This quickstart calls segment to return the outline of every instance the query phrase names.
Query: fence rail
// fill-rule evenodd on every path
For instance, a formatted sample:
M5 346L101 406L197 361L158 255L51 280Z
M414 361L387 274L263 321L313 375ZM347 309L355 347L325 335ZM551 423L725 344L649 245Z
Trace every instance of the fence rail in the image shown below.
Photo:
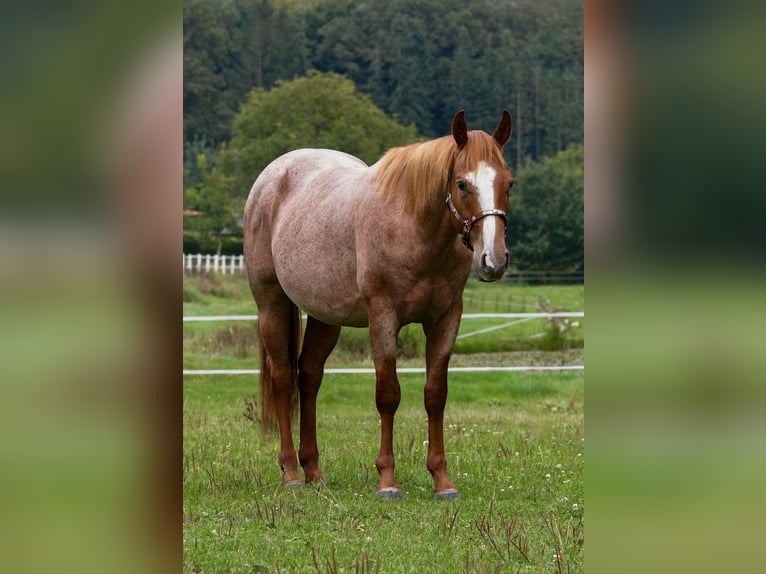
M584 365L557 365L553 366L498 366L452 367L448 368L449 373L462 372L538 372L561 371L584 371ZM260 369L201 369L199 370L183 370L183 375L260 375ZM375 374L375 368L328 368L324 370L324 374ZM426 373L426 367L401 367L396 369L398 374L410 373L419 374Z
M184 272L195 273L203 273L214 272L227 274L244 273L245 269L243 255L198 254L183 254L183 266ZM584 272L554 271L508 271L502 281L517 284L556 285L569 284L575 285L584 283Z
M510 318L523 318L527 319L540 318L571 318L584 317L584 312L579 312L527 313L466 313L462 315L462 319L478 319L489 318L493 319ZM220 315L218 316L183 316L183 322L231 321L254 321L258 319L258 315ZM303 319L307 318L304 314Z
M546 313L542 312L520 313L467 313L462 315L462 319L477 319L490 318L497 319L508 318L517 319L511 322L462 334L457 338L464 338L505 328L515 324L535 319L547 318L584 318L584 312L554 312ZM531 366L492 366L450 367L449 372L531 372L584 370L584 365L533 365ZM260 369L183 369L183 375L254 375L260 373ZM258 320L258 315L219 315L217 316L183 316L183 322L236 321L254 321ZM370 374L376 372L371 368L326 368L324 373L333 374ZM396 372L403 373L424 373L426 368L418 367L399 367Z
M578 285L584 283L584 272L554 271L512 271L508 270L501 281L523 285L527 284L534 285Z

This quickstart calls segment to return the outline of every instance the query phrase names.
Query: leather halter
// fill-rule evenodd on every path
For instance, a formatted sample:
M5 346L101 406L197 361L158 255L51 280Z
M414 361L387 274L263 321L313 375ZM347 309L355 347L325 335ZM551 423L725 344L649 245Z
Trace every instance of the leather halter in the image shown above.
M462 225L462 240L464 244L470 251L475 251L470 243L470 233L472 228L475 223L484 218L490 216L497 216L502 218L506 226L507 224L507 215L504 211L497 209L484 210L471 217L470 221L461 216L453 202L451 195L450 183L448 181L446 198L445 202L454 216Z

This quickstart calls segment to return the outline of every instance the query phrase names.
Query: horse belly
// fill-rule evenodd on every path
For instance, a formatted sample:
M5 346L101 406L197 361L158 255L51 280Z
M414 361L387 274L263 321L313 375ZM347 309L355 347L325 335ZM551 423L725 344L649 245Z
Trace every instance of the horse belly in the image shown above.
M281 286L290 299L306 313L328 324L361 327L368 325L367 309L356 282L356 257L352 243L336 235L328 241L320 234L311 232L311 224L307 223L298 231L276 235L273 247L275 268Z
M306 313L325 323L344 326L365 327L368 323L367 310L363 300L357 290L349 288L349 284L324 276L312 276L305 274L298 274L287 271L277 275L285 292L292 301Z

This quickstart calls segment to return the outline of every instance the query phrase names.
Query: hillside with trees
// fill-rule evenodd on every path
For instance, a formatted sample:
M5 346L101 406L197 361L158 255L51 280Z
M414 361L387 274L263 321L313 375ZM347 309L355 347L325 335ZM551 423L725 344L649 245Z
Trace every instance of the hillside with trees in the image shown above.
M184 208L203 214L187 218L185 228L201 250L221 250L223 237L237 237L242 202L259 171L279 154L297 147L318 146L341 149L371 162L393 145L446 134L455 111L464 107L470 126L491 131L502 108L513 115L513 136L504 151L521 190L547 186L548 204L567 205L566 213L579 210L579 237L574 238L533 219L547 212L525 196L515 202L515 214L523 224L509 238L516 261L539 268L577 269L582 267L582 165L558 159L546 165L544 158L582 158L582 147L566 156L570 147L583 143L583 5L581 0L407 0L371 1L331 0L184 0ZM567 247L546 255L543 246L568 241ZM538 175L554 169L571 169L567 176ZM579 179L579 187L554 191ZM535 184L524 186L527 171ZM560 256L580 249L578 257ZM337 105L326 103L339 97Z

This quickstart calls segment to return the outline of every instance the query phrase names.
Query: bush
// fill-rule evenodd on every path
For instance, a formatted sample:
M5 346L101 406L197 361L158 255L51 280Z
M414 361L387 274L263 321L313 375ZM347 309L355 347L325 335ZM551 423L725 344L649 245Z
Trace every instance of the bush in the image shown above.
M336 358L342 361L371 361L371 354L368 329L350 328L343 328L334 353ZM400 332L397 343L397 356L402 359L421 358L425 356L425 337L420 326L415 324L403 327Z
M425 356L425 336L420 325L410 324L402 328L399 334L397 345L397 355L401 358L416 358Z
M189 274L184 277L184 302L199 302L206 295L223 298L229 298L233 299L239 297L239 291L229 276L217 273L198 273L194 274ZM192 298L187 300L187 296Z
M184 281L183 288L183 302L187 303L198 302L202 301L202 296L198 289L192 284L190 282Z
M183 238L183 252L186 254L215 254L218 249L218 240L212 237L203 235L188 233L184 233ZM244 253L243 237L230 236L221 238L221 255L240 255Z
M352 328L343 328L334 352L335 356L342 361L355 362L361 362L370 360L371 356L369 341L369 333L368 329Z

